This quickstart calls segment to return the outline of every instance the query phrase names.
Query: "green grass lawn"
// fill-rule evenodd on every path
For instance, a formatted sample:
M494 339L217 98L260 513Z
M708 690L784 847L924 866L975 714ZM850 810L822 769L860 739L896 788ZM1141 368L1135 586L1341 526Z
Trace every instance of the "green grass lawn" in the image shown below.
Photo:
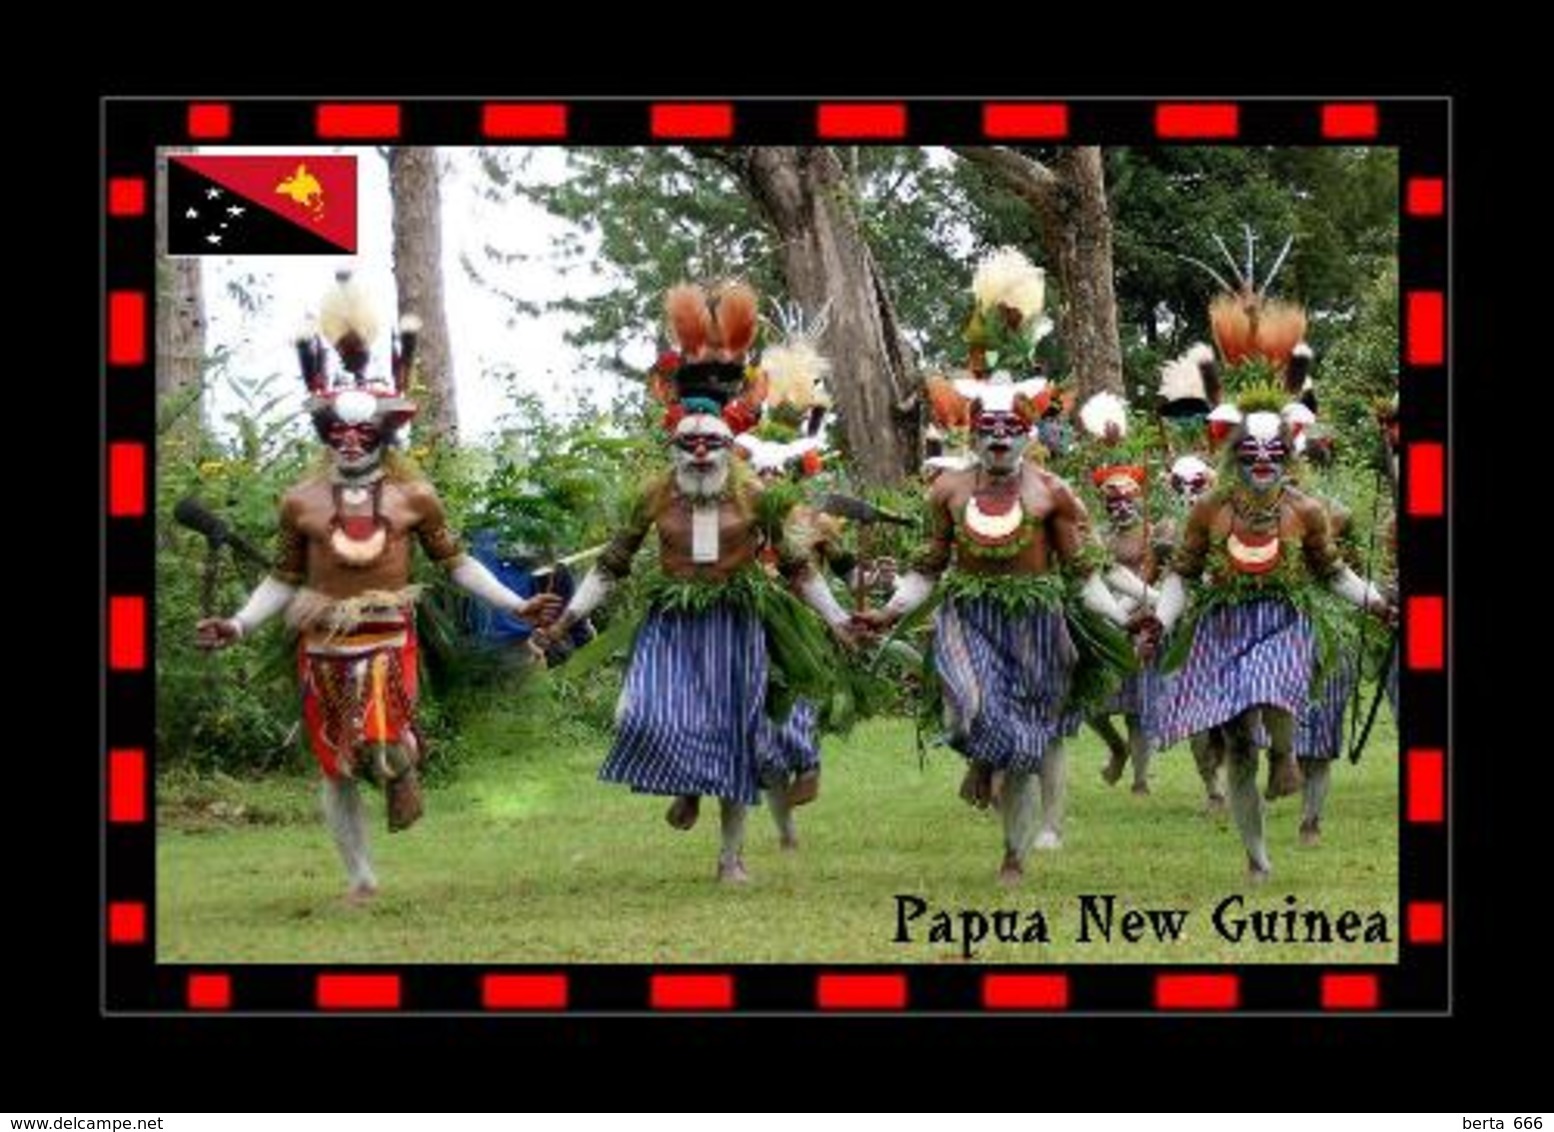
M965 962L960 910L989 916L989 930L973 961L1035 963L1393 962L1399 938L1396 735L1384 711L1361 764L1336 766L1320 848L1298 847L1299 799L1287 798L1269 807L1273 881L1249 891L1239 842L1227 821L1202 817L1202 790L1185 743L1155 759L1149 798L1101 782L1104 748L1088 729L1071 743L1066 844L1060 851L1032 854L1023 886L1007 891L993 879L1002 852L998 819L958 801L961 758L938 747L920 770L909 722L887 719L862 725L846 740L827 739L822 797L799 812L801 849L781 854L768 812L752 812L745 851L753 882L742 888L716 885L717 805L704 803L701 823L685 834L662 821L666 801L595 780L606 743L517 733L512 718L497 709L468 729L469 747L486 753L463 767L453 784L429 792L426 818L410 832L387 836L379 797L371 799L373 846L383 892L368 907L345 906L342 870L317 811L317 782L304 777L162 783L159 793L157 948L161 962L484 963L575 962ZM1230 942L1216 933L1209 917L1217 903L1240 892L1248 910L1320 909L1384 914L1389 942L1276 943ZM1179 940L1123 939L1122 914L1128 909L1186 909ZM990 916L1000 908L1018 909L1022 932L1033 909L1044 914L1049 943L996 942ZM1116 896L1114 939L1079 941L1081 894ZM897 943L897 894L916 895L931 907L911 925L912 942ZM938 908L951 912L955 941L930 940L930 919Z

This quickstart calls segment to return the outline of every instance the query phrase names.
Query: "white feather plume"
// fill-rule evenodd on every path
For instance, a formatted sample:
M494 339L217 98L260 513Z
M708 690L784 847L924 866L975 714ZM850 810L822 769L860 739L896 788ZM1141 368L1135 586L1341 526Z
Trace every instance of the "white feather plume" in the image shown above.
M320 329L325 339L333 345L336 345L352 331L369 347L376 341L379 325L370 296L359 281L347 274L341 274L336 285L328 290L321 301L318 319Z
M1101 439L1120 439L1127 434L1126 404L1118 395L1103 390L1089 398L1079 410L1080 423L1091 436ZM1108 435L1115 428L1115 436Z
M1314 424L1317 418L1307 405L1298 401L1292 401L1283 408L1280 414L1286 424L1292 428L1304 428Z
M1208 400L1200 367L1203 362L1214 360L1213 348L1202 342L1193 345L1181 356L1165 364L1162 368L1158 394L1167 401L1191 399Z
M986 412L1011 412L1014 408L1015 399L1021 395L1034 399L1048 386L1046 378L1034 378L1016 382L996 379L994 380L980 380L969 378L957 378L951 384L962 397L980 402ZM1001 375L1007 378L1007 373L1000 371Z
M830 406L830 399L821 387L831 371L831 363L819 353L813 342L806 337L797 337L764 350L760 364L768 379L767 403L774 406L786 402L800 409L808 409L816 405Z
M823 445L820 437L805 437L789 443L775 443L744 433L735 438L735 443L749 454L751 467L757 472L780 471L809 451L818 449Z
M972 287L978 308L985 311L999 304L1019 311L1023 323L1028 324L1043 312L1045 293L1045 270L1033 265L1023 253L1015 248L1006 246L998 249L982 259L975 270Z

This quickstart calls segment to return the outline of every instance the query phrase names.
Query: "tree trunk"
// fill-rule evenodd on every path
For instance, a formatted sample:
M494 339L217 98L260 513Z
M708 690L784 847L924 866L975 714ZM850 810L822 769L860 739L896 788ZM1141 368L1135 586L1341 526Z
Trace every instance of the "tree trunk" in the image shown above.
M898 327L894 307L874 258L863 238L846 190L846 171L831 149L822 147L753 147L719 157L737 169L760 209L780 236L784 273L790 296L812 314L830 300L829 326L820 346L834 366L830 387L845 448L860 479L867 484L891 484L916 471L919 461L920 428L911 358Z
M440 197L436 149L429 147L394 147L389 154L393 217L394 271L400 313L417 315L423 321L417 348L417 369L427 389L417 420L425 442L455 444L459 435L450 339L443 295L441 266Z
M1106 203L1101 149L1094 146L1060 148L1050 167L1012 150L977 147L956 148L958 155L987 171L1033 207L1040 221L1047 258L1056 276L1061 301L1053 317L1060 341L1068 357L1080 402L1101 389L1124 394L1120 341L1113 279L1112 226Z
M193 391L202 389L205 364L205 314L203 301L201 262L197 257L166 259L166 205L167 189L166 154L187 151L187 147L161 149L156 184L156 210L154 216L158 261L155 321L156 345L155 388L159 406L171 406L171 397L182 403L186 396L197 399L179 417L198 426L203 420L203 396Z

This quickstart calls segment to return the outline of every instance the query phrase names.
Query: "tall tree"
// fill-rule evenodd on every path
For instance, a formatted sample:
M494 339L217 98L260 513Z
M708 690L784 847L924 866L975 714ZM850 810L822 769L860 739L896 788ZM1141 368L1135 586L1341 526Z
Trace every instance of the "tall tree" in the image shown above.
M1100 390L1124 393L1122 358L1113 277L1112 224L1108 210L1100 146L1059 147L1048 160L1012 149L997 147L958 147L954 152L1025 202L1038 218L1046 261L1055 273L1059 300L1053 319L1081 400Z
M201 262L198 257L166 258L167 154L184 150L162 149L158 164L155 219L158 262L155 320L156 344L155 386L158 402L183 421L202 422L201 406L205 362L205 314Z
M394 273L401 311L417 315L423 321L418 347L418 369L430 392L418 422L432 442L457 443L458 429L455 381L441 275L441 211L437 151L430 147L393 147L388 155L393 206Z
M768 223L774 228L789 295L812 311L830 302L830 320L823 347L835 368L830 386L853 469L865 483L892 484L917 466L919 441L913 363L878 264L863 235L844 168L831 149L824 147L746 147L716 151L720 159L736 171Z

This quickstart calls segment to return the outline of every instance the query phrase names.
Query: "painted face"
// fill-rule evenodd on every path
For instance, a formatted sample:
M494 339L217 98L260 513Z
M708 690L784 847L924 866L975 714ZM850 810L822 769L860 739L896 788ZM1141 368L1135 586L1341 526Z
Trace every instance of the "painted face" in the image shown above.
M1244 483L1256 491L1271 490L1283 482L1289 448L1279 427L1279 419L1275 414L1259 412L1248 415L1246 423L1246 435L1237 445L1236 453L1238 472Z
M1212 486L1212 479L1207 470L1195 471L1185 474L1172 473L1170 480L1172 488L1184 501L1190 504L1197 502Z
M336 467L345 475L359 475L372 470L381 460L383 452L383 437L378 427L370 422L351 423L337 419L329 425L325 443L333 450Z
M1023 418L1014 412L1002 411L980 411L973 420L974 447L984 469L993 475L1008 475L1018 470L1023 453L1029 441L1029 427Z
M1140 489L1132 479L1124 477L1114 477L1102 485L1102 495L1108 517L1113 525L1121 527L1130 526L1138 522L1141 516L1140 507Z
M707 498L720 494L728 478L732 433L722 419L705 413L684 417L677 426L672 442L676 481L681 491L692 498Z

